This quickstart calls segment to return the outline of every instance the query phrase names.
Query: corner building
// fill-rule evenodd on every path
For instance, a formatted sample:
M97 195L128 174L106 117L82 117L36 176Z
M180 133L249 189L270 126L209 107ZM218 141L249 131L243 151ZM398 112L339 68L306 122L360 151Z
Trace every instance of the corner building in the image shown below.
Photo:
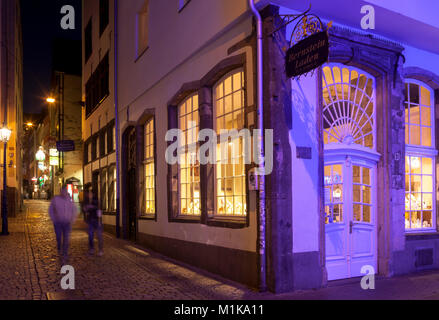
M258 122L257 106L256 25L246 0L166 1L131 0L117 2L116 33L117 69L117 119L120 129L116 135L120 143L120 230L123 237L185 262L257 288L265 282L269 291L280 292L322 287L329 281L360 276L364 266L372 267L378 275L391 276L439 267L436 177L437 153L437 136L434 123L437 117L439 78L439 49L432 39L439 39L439 26L429 14L437 5L432 2L423 15L409 7L400 8L397 3L390 2L383 6L374 5L376 19L386 19L373 30L361 30L361 1L312 1L312 12L320 17L324 24L334 21L329 31L330 50L329 61L313 73L296 79L288 79L285 72L285 56L295 24L281 27L284 15L301 13L310 5L305 1L255 1L263 20L263 63L264 129L273 129L273 172L265 178L265 210L259 209L258 194L249 184L249 173L254 166L245 164L240 142L231 142L229 149L240 150L234 164L200 164L192 159L202 144L189 133L209 129L256 129ZM186 134L180 164L166 164L165 154L169 143L164 139L168 130L179 128ZM87 135L94 135L87 127L101 121L105 113L94 111L86 127ZM93 161L91 171L94 178L98 163ZM259 215L265 211L266 219L260 223Z

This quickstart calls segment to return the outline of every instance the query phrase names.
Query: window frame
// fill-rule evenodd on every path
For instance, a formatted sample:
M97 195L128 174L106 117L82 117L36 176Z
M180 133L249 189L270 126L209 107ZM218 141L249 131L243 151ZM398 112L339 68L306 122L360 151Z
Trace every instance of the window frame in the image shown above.
M175 218L179 219L200 220L202 213L202 207L201 200L202 202L201 185L201 165L202 164L198 163L198 169L200 177L200 181L198 183L200 186L200 195L199 199L200 207L200 214L182 214L181 201L182 201L181 184L181 165L179 162L178 164L178 213ZM200 105L199 95L198 91L189 94L185 96L182 100L177 106L177 129L182 130L180 123L180 109L181 105L187 103L187 101L191 99L192 107L191 116L194 112L193 107L193 97L197 96L198 105L197 106L198 120L197 124L198 132L199 133L201 125L201 120L199 104ZM192 144L188 144L187 140L182 148L188 148L195 147L197 156L200 145L200 143L195 136L196 142ZM185 197L186 201L191 198ZM184 154L186 154L190 151L185 151ZM191 169L190 165L186 170ZM199 161L198 156L197 159L197 163ZM185 116L189 114L186 112Z
M212 119L213 123L212 128L217 134L217 147L220 143L220 134L217 130L217 100L218 100L216 90L219 85L224 84L226 79L232 76L232 90L230 94L232 97L235 92L233 89L233 74L242 73L241 83L242 97L242 105L241 107L243 118L242 128L231 128L234 129L241 130L246 128L246 98L247 91L245 77L245 71L243 67L239 68L236 68L222 76L212 87ZM246 214L240 215L217 214L218 207L217 182L218 184L217 173L217 162L214 166L214 208L213 215L207 216L211 220L223 220L230 221L245 222L250 213L249 200L248 202L249 191L247 177L248 179L248 174L247 165L244 160L242 165L244 170L244 186L241 186L246 193L240 196L244 199L243 205L246 205ZM225 113L221 115L224 117L229 113ZM232 109L232 115L234 112L233 107ZM234 192L233 198L236 197Z
M107 193L108 209L107 214L115 214L117 210L117 199L116 195L117 191L117 176L116 165L112 164L108 166L107 171L107 183L108 195ZM110 190L111 182L115 183L114 184L113 193L114 191L113 197L114 195L114 211L109 209L112 209L110 202L111 204ZM112 178L110 174L113 170L113 176Z
M256 106L248 104L248 93L247 89L249 85L247 71L247 57L245 53L241 53L224 59L219 62L202 77L198 80L184 83L180 88L167 103L168 111L168 129L178 129L178 120L177 107L188 95L198 92L199 100L200 131L206 129L213 129L213 99L212 94L213 86L227 74L236 72L238 70L243 71L244 107L244 128L251 130L256 126L255 120L256 114ZM248 184L248 175L253 165L245 165L245 171L247 215L234 220L230 216L220 217L213 215L214 209L214 186L215 182L213 176L214 164L200 165L201 206L201 217L193 219L178 216L179 197L178 164L174 163L167 166L168 220L169 223L177 223L200 224L213 228L242 229L250 227L250 218L252 211L250 204L251 193ZM172 141L168 141L167 145L170 147L176 143L175 137ZM177 157L177 151L175 151L173 157ZM200 146L205 143L201 140Z
M142 160L141 164L142 168L142 179L143 193L140 216L139 219L142 220L157 220L157 151L156 124L156 120L154 115L150 115L141 125L143 129L142 132ZM145 213L146 195L147 190L146 187L146 164L153 162L154 176L152 177L154 184L153 192L154 202L154 213ZM147 158L145 151L147 146L146 145L146 129L147 125L152 122L153 123L152 134L152 153L152 157Z
M438 152L436 145L437 139L435 133L435 118L436 114L435 105L435 91L429 86L423 82L412 78L406 78L404 81L404 86L407 84L415 84L419 86L420 91L422 86L430 92L430 106L431 112L430 116L431 122L431 146L413 145L415 144L405 143L405 152L404 167L406 168L406 165L407 157L411 157L428 158L432 160L432 176L433 182L432 191L432 227L423 228L407 229L404 225L405 234L420 234L437 232L437 223L438 219L436 210L437 206L437 195L436 188L438 184L437 180L436 168ZM411 105L409 92L405 92L403 99L404 105L407 103ZM410 112L410 108L407 109L404 107L404 126L407 131L407 125L410 125L410 118L407 124L405 120L406 112ZM419 103L420 111L420 118L422 115L422 105L420 99ZM404 222L405 218L406 212L413 212L413 210L407 211L404 205ZM422 130L420 130L420 143L422 143ZM407 173L405 168L404 173L404 182L406 179ZM406 198L407 192L405 188L404 193L404 203ZM419 127L422 128L422 120L421 117ZM421 171L421 174L414 174L421 176L425 175ZM408 137L408 142L410 142L410 131ZM406 96L408 99L410 101L406 101ZM410 177L413 174L409 173ZM409 191L410 195L413 192ZM406 135L405 131L404 138ZM420 211L423 212L422 208Z
M99 0L99 22L100 36L102 36L109 24L110 16L110 1L108 0ZM105 19L102 18L104 17Z
M85 62L86 64L92 55L93 51L93 29L92 18L90 18L85 28L84 29L84 52Z

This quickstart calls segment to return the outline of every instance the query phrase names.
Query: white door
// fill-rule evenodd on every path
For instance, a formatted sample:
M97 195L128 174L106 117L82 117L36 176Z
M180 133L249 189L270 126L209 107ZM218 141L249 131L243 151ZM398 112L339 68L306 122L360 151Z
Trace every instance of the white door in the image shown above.
M372 266L375 271L377 266L376 233L376 217L375 182L375 168L353 160L327 164L325 168L325 202L326 226L325 230L326 244L326 264L328 275L328 280L333 280L361 276L361 270L363 266Z

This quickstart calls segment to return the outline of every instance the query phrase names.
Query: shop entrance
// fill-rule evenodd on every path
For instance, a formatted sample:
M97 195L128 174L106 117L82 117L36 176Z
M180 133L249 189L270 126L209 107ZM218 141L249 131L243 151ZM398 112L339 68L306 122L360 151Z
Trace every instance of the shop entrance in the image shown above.
M324 151L324 183L326 265L328 280L333 280L360 276L364 275L363 267L372 267L377 273L377 224L376 169L380 156L376 151L375 79L361 70L340 64L334 63L323 66L323 85L322 100Z
M325 206L326 264L328 275L328 280L333 280L361 276L361 270L363 266L372 266L375 271L377 266L376 233L376 194L374 186L376 168L358 161L352 160L349 156L344 163L326 164L325 169Z

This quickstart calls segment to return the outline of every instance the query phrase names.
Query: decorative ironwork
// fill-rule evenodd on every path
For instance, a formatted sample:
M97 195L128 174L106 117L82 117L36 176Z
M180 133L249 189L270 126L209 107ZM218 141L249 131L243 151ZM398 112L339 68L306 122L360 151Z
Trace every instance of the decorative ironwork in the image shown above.
M290 46L292 46L303 40L313 34L324 31L326 30L320 18L315 15L311 14L305 14L302 18L296 25L292 33L290 42Z
M308 9L304 12L300 14L296 14L280 15L279 16L282 20L282 24L271 33L270 32L270 36L271 36L276 33L280 30L288 25L293 22L302 17L306 16L311 9L311 4Z

